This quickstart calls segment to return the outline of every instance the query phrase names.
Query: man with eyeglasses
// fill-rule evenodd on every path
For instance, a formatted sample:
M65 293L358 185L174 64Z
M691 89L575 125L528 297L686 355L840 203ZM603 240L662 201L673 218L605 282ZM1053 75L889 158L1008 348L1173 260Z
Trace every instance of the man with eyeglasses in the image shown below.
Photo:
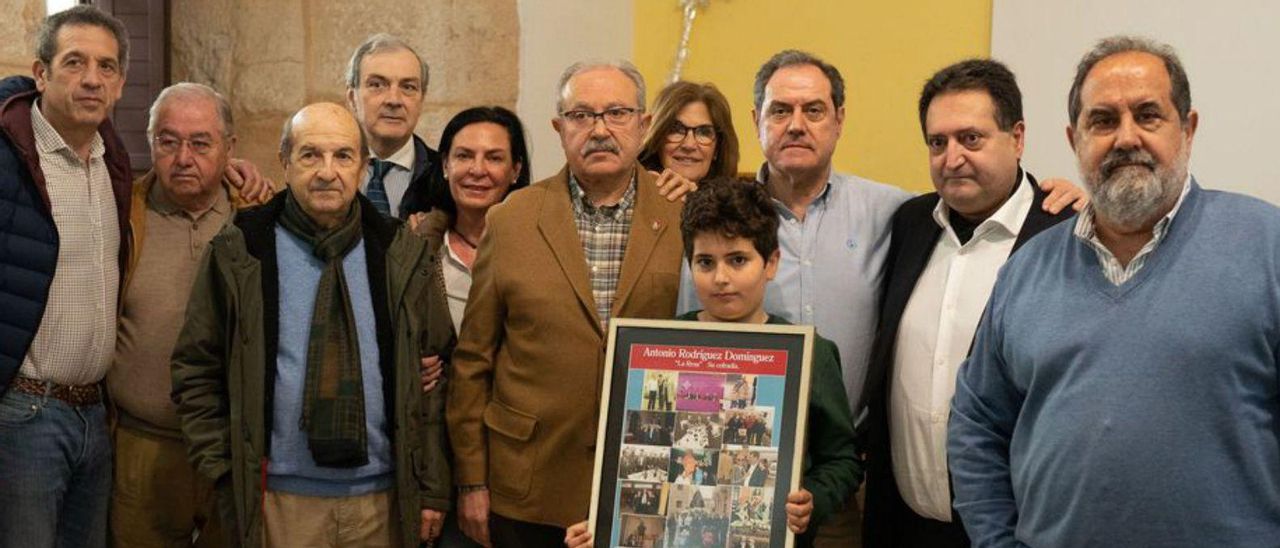
M566 526L584 520L588 511L607 324L612 317L670 318L674 316L682 252L679 224L681 204L659 194L654 176L638 164L637 157L650 116L644 112L644 79L630 63L574 64L561 75L554 128L559 133L567 164L558 174L514 194L492 209L473 271L474 281L454 362L448 398L448 422L459 489L459 522L464 533L485 546L563 546Z
M236 140L227 98L205 85L181 82L163 90L151 107L149 126L153 169L134 183L130 221L133 238L121 298L122 302L114 362L105 380L119 419L113 434L116 455L111 514L112 539L115 546L219 546L224 543L214 507L212 482L199 475L189 463L171 393L169 359L181 328L195 271L209 241L234 215L234 198L222 179Z

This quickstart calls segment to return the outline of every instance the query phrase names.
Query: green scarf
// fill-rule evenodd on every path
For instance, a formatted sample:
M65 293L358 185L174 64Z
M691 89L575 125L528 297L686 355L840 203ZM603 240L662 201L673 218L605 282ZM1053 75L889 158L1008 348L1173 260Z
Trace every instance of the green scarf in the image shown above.
M326 263L317 288L307 350L305 383L300 427L306 431L310 452L319 466L346 468L357 467L368 463L367 438L361 365L358 336L343 267L343 258L362 238L361 209L354 201L347 218L341 225L329 230L322 229L306 215L290 191L279 221L282 227L311 246L313 255Z

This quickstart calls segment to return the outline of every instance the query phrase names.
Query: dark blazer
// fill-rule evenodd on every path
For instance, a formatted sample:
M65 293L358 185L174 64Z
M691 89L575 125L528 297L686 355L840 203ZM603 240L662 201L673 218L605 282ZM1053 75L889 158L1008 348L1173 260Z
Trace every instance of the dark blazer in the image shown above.
M763 466L757 465L755 469L751 474L748 480L748 485L755 487L763 487L767 481L768 471Z
M915 514L901 498L894 476L889 436L888 411L889 380L894 359L896 338L905 307L942 234L942 229L931 216L940 198L936 192L910 199L900 207L892 219L892 237L887 260L877 336L873 344L867 380L863 396L868 406L868 415L859 432L863 447L867 450L868 473L863 535L865 548L902 546L901 531L903 525L926 519ZM1041 207L1046 195L1028 172L1024 184L1031 184L1034 193L1033 202L1013 246L1014 253L1034 235L1074 215L1074 210L1069 207L1055 216L1045 213ZM940 538L933 539L928 546L967 546L960 518L954 512L949 530ZM956 541L948 545L947 537Z
M445 184L443 177L432 177L432 171L438 169L441 164L439 154L416 135L412 136L415 152L415 160L410 184L400 202L396 216L404 221L413 213L429 211L438 205L438 197L441 191L448 192L447 185L438 190L432 187Z

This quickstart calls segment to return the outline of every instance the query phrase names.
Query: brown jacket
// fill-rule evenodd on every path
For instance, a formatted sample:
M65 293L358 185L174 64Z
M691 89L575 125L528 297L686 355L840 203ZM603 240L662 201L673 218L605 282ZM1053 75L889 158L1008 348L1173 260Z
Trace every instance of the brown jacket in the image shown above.
M489 212L486 231L473 270L473 283L454 361L447 408L448 427L455 454L455 480L458 485L488 484L493 513L524 521L564 526L587 518L592 477L606 337L599 324L581 241L574 224L567 169L514 194ZM679 223L682 204L669 202L657 194L654 177L637 165L637 197L612 316L668 319L674 316L682 253Z

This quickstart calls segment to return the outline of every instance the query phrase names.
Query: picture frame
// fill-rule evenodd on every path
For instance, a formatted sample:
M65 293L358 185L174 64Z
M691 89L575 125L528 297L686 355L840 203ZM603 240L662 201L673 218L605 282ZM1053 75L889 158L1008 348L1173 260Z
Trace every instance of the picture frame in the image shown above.
M589 526L598 546L650 547L717 546L792 547L796 539L786 527L785 498L800 486L807 420L814 335L812 326L631 319L615 319L610 322L601 393Z

